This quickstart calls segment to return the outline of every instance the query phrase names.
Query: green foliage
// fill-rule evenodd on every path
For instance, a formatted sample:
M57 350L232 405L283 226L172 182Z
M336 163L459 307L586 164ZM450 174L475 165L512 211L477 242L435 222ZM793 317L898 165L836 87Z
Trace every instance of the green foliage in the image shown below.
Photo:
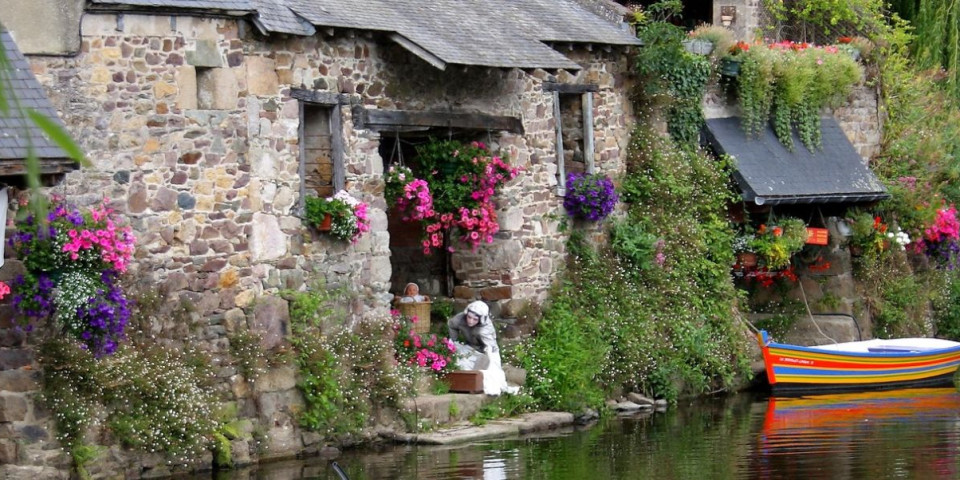
M532 343L524 345L516 354L527 372L527 388L542 407L575 411L585 406L596 406L608 395L631 390L676 400L677 396L730 387L737 375L747 372L747 350L733 308L738 296L731 280L733 230L724 213L731 198L727 165L692 149L679 148L673 141L638 127L631 142L629 170L623 183L631 201L626 225L659 240L657 249L664 255L648 269L636 269L626 247L593 250L581 236L572 235L568 244L570 263L550 296Z
M704 121L701 103L711 71L710 63L707 57L691 54L684 49L682 42L687 38L686 34L681 28L664 21L649 22L638 29L638 36L644 43L644 47L638 51L635 62L638 73L642 76L643 95L651 104L666 101L668 131L675 140L686 145L696 145L699 139L699 133Z
M844 35L851 31L878 33L887 31L889 26L885 21L885 4L883 0L798 0L787 2L780 0L762 0L764 10L772 14L776 24L769 26L775 36L785 29L790 30L793 40L822 44L828 43L840 35Z
M92 423L95 414L103 411L105 423L122 444L146 451L162 452L179 462L190 462L200 458L209 445L208 438L218 427L210 411L215 401L208 362L189 351L176 350L155 345L150 347L124 346L115 355L98 360L72 340L53 337L39 346L39 359L45 373L42 398L53 414L57 427L57 440L73 453L78 471L82 470L82 460L85 444L85 434Z
M944 69L943 88L956 98L960 100L960 0L921 0L915 23L916 27L916 40L912 45L912 50L919 67L925 69Z
M261 345L261 341L262 337L258 334L247 329L243 329L228 336L230 351L239 372L248 381L254 381L262 374L266 371L268 364L268 357Z
M779 270L790 266L792 257L804 247L807 236L806 225L803 220L792 217L786 217L778 221L778 225L761 225L748 244L748 248L760 256L764 266L772 270Z
M214 465L219 468L227 468L232 466L232 449L230 440L225 435L220 432L213 432L213 443Z
M923 336L927 334L927 326L930 304L941 289L937 287L938 273L934 271L916 272L909 265L904 252L893 251L886 255L860 257L854 266L855 277L860 283L861 295L873 321L873 336L879 338L889 338Z
M302 426L328 436L339 436L356 434L365 427L372 409L385 406L396 406L401 398L412 393L413 374L397 367L392 357L392 330L390 321L385 319L366 319L351 328L347 323L345 313L333 306L347 304L343 291L324 288L323 283L314 283L311 289L301 292L285 291L281 293L290 301L292 339L299 376L298 386L306 401L299 419Z
M648 269L653 267L656 248L657 236L647 232L643 224L632 218L615 222L610 229L610 244L613 250L621 260L639 269Z
M546 309L538 327L537 334L530 345L521 346L518 355L528 373L526 385L544 408L574 411L586 406L598 407L603 401L603 389L595 380L601 369L601 364L595 360L608 356L609 346L604 344L600 325L596 318L578 315L577 307L566 297L575 293L575 287L567 285L553 292L554 302Z
M689 37L691 38L709 41L713 44L713 49L711 53L711 58L719 58L726 55L735 43L735 32L729 28L720 25L702 24L689 33Z
M502 395L498 397L491 402L486 403L470 418L470 422L475 425L483 425L492 420L512 417L535 410L536 403L533 397L528 394L522 392L515 395Z
M820 114L823 107L834 106L848 94L861 77L863 69L845 52L826 48L798 46L794 48L780 47L774 49L758 46L740 54L741 62L740 74L737 78L737 89L742 112L742 125L748 135L758 135L765 127L771 112L775 134L787 148L793 149L793 131L795 127L801 140L808 149L813 150L821 147L821 129Z
M940 291L935 300L934 307L934 324L937 336L941 338L945 338L953 340L960 340L960 271L955 269L944 273L944 277Z

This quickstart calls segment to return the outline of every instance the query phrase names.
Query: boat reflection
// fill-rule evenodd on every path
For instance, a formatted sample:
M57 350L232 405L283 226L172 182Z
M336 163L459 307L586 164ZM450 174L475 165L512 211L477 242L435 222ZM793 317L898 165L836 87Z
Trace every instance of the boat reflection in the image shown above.
M958 478L960 471L955 460L960 450L956 432L960 427L960 396L955 389L908 389L891 391L824 395L801 397L771 397L768 402L762 430L756 464L752 470L757 474L756 478L771 478L785 471L804 472L807 478ZM878 450L886 453L877 456Z

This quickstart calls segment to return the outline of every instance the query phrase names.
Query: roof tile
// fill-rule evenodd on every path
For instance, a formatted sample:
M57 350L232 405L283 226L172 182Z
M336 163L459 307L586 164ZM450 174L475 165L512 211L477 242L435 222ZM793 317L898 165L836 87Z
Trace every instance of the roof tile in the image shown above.
M4 83L8 101L11 107L7 114L0 113L0 159L22 159L28 156L27 148L32 147L39 158L68 158L67 154L47 138L39 128L24 118L17 107L34 109L62 126L56 111L48 100L42 87L33 75L26 60L17 47L9 33L0 29L0 46L3 50L9 63L9 68L0 69L0 82Z

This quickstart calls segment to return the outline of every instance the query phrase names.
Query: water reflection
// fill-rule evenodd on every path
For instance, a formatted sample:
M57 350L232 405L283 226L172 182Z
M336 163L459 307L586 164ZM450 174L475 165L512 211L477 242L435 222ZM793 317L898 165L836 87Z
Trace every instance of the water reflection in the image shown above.
M482 480L519 479L749 479L802 478L807 479L960 478L960 395L950 389L924 389L866 394L834 395L803 398L759 398L741 395L680 406L665 414L613 419L591 428L562 430L542 436L517 438L453 447L388 446L366 451L345 451L337 460L352 480L411 479L459 479ZM327 460L315 459L271 465L217 476L225 480L309 478L339 480Z

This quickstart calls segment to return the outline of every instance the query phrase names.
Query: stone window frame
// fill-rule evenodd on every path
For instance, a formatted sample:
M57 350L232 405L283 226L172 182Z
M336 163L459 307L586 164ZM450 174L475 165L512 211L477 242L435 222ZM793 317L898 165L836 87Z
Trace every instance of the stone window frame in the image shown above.
M568 84L553 82L544 82L542 91L551 93L553 101L553 111L556 127L557 191L558 196L565 195L566 183L566 175L563 148L562 117L560 103L560 95L581 95L583 122L583 132L584 144L583 149L584 161L588 174L595 173L594 134L593 107L593 94L599 91L599 86L595 84Z
M291 97L298 100L299 116L298 139L300 143L298 158L298 175L301 180L299 188L299 199L297 203L297 212L302 215L305 207L306 191L306 151L304 147L306 115L305 110L308 105L329 108L330 114L329 122L331 131L331 153L333 164L333 192L345 189L345 164L342 106L350 101L346 97L336 93L295 88L291 90Z

